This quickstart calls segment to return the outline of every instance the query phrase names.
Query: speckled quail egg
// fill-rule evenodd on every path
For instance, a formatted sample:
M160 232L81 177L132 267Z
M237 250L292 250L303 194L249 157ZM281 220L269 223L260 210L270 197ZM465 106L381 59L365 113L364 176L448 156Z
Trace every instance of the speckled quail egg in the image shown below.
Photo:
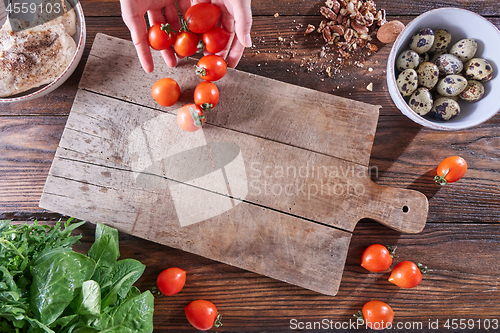
M416 71L413 69L407 69L403 71L399 74L399 75L396 82L399 90L403 96L409 96L417 89L418 85L418 77Z
M433 30L429 28L426 28L419 31L414 35L411 37L410 42L410 48L419 54L427 52L432 47L435 37L434 39L434 34Z
M439 79L439 75L438 66L430 62L425 62L420 65L416 71L418 79L418 85L431 89L436 85Z
M432 108L433 104L433 100L432 95L426 87L420 87L413 93L409 99L408 104L411 109L420 115L426 115Z
M419 66L424 63L427 62L429 62L430 58L429 54L427 53L422 53L424 54L419 54Z
M442 97L445 97L453 100L458 102L458 96L443 96L437 93L438 92L434 90L433 92L432 90L433 95L433 99L434 101Z
M460 108L459 103L447 97L442 97L435 100L432 107L431 112L437 119L442 120L449 120L455 117L460 114Z
M485 82L490 80L493 76L493 67L489 64L487 60L480 58L474 58L470 60L465 64L465 74L467 78Z
M438 57L441 56L441 55L446 53L445 49L444 51L436 52L438 53L433 54L432 59L431 57L430 62L435 63Z
M435 54L438 53L445 53L448 46L451 41L451 33L444 29L439 29L435 31L434 32L434 41L431 47L428 52Z
M449 75L444 78L438 81L437 86L437 91L440 95L445 96L456 96L462 92L466 88L467 84L467 80L463 77L459 75Z
M479 100L483 97L485 90L483 85L481 82L473 80L468 80L468 83L466 87L459 95L460 98L466 101L471 102L475 102Z
M445 53L445 54L440 55L434 62L437 66L441 75L447 75L460 73L463 69L463 64L461 60L457 57L454 55Z
M473 39L462 39L456 43L450 48L450 52L449 53L454 55L458 57L462 62L466 62L474 57L478 47L477 42Z
M406 50L400 54L396 60L396 66L398 70L403 71L407 69L415 69L418 67L419 61L419 55L414 51L410 50Z

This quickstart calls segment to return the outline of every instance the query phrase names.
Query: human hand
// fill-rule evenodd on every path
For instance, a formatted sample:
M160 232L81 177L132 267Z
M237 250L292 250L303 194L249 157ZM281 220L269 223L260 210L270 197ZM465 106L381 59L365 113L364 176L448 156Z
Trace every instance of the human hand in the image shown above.
M120 0L123 20L131 32L132 40L135 46L142 66L146 72L151 72L154 68L154 64L152 58L148 39L146 22L143 16L147 13L151 25L158 23L169 23L175 31L180 29L180 23L176 6L175 0ZM211 2L221 8L220 25L229 32L231 33L231 37L225 49L218 54L224 58L227 56L228 66L235 67L238 63L243 53L245 47L249 47L252 45L250 36L250 32L252 21L251 6L251 0L193 0L193 4L201 2ZM167 65L173 67L178 63L173 49L169 49L160 51ZM178 0L180 10L184 14L191 5L190 0Z

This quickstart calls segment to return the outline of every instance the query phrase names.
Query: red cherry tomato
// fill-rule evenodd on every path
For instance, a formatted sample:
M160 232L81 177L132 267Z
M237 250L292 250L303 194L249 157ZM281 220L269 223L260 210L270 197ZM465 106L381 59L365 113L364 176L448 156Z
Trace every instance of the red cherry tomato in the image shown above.
M204 116L201 107L194 104L185 105L178 110L177 117L177 121L179 126L184 130L188 132L194 132L200 129L204 122Z
M420 264L416 264L410 261L404 261L397 264L392 271L388 281L400 287L405 288L412 288L416 286L421 282L422 278L422 273L427 273L427 268Z
M167 107L174 105L178 101L180 94L180 88L177 82L170 78L164 78L155 82L152 87L151 92L152 96L156 102L162 106Z
M394 318L394 313L391 307L387 304L381 301L374 300L368 302L363 306L362 311L362 315L366 325L370 328L376 330L381 330L392 326L392 322Z
M391 266L394 252L394 248L391 247L387 248L386 246L379 244L373 244L366 248L362 255L361 260L361 266L371 272L379 272L383 271L387 269Z
M157 284L158 288L163 294L167 296L171 296L176 294L184 287L186 279L186 271L180 268L174 267L166 269L159 274L157 278Z
M195 300L188 304L185 308L185 313L188 320L192 326L199 330L208 330L213 327L219 327L222 325L220 321L220 315L217 310L215 306L212 302L204 300Z
M231 36L229 32L222 28L217 26L202 34L202 40L205 46L205 50L210 53L217 53L223 50L228 43Z
M464 176L467 170L467 164L465 160L461 157L457 156L452 156L444 159L438 166L437 171L437 175L434 179L436 183L440 185L444 185L455 182L460 179Z
M209 111L218 104L219 97L219 93L218 89L214 83L207 81L202 81L196 86L194 93L194 98L195 104L200 106L204 112Z
M227 64L224 59L216 55L208 55L201 58L198 63L196 73L203 79L207 81L216 81L220 79L224 76L227 71Z
M189 30L196 33L203 33L208 31L214 26L218 19L221 8L211 3L198 3L188 8L186 12L184 17L188 25Z
M173 44L174 49L177 54L181 57L186 57L194 55L197 52L198 48L199 39L198 35L192 32L180 31L177 36Z
M171 27L169 23L165 24L160 23L153 25L150 29L148 33L148 38L150 46L154 49L159 51L164 50L170 47L175 39L176 35L175 31Z

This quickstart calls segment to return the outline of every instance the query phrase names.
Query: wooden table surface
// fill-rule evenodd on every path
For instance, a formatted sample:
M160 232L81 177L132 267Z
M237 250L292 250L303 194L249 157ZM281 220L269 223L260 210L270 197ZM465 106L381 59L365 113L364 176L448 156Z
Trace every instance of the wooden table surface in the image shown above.
M333 328L354 319L353 315L367 301L377 299L389 303L395 312L395 321L408 327L422 323L422 329L412 331L477 331L478 326L500 324L500 290L500 113L480 126L468 130L448 133L424 129L401 114L392 101L387 90L385 67L391 46L378 43L379 51L366 58L364 64L346 65L330 77L326 70L334 56L319 57L324 42L316 32L304 37L303 31L308 24L316 25L322 20L319 11L323 1L290 0L286 2L254 0L252 4L253 16L252 36L254 47L247 49L237 69L352 99L382 106L370 162L379 171L371 177L378 184L421 191L429 198L429 213L425 229L419 234L402 234L371 221L361 221L354 231L339 292L335 297L326 296L201 257L124 234L120 236L122 258L133 257L147 264L147 269L137 285L142 291L152 287L158 274L167 267L176 266L184 268L188 275L186 286L178 295L171 297L158 297L155 302L155 331L194 331L185 318L183 308L193 299L208 299L215 303L222 314L224 324L219 331L286 332L316 322L328 323ZM119 0L81 0L87 24L87 41L84 56L76 71L66 83L54 92L40 99L16 104L1 104L0 112L0 218L27 221L35 219L52 222L60 218L58 214L37 207L46 178L67 119L88 54L96 33L100 32L130 40L129 33L121 18ZM387 282L389 271L377 274L366 271L359 264L362 251L372 243L397 245L397 262L405 260L420 262L428 266L429 272L418 287L406 291ZM426 11L443 6L457 6L482 15L500 28L500 7L497 0L432 1L402 2L391 0L376 0L377 7L385 9L389 19L400 19L404 24ZM467 160L469 168L464 178L453 185L440 188L431 182L437 165L442 158L458 154ZM85 236L75 250L84 251L93 243L94 225L88 223L79 230ZM455 330L444 327L447 321L451 325L453 319L464 319L476 329ZM439 330L429 329L429 324L438 322ZM373 92L366 89L369 83L373 83Z

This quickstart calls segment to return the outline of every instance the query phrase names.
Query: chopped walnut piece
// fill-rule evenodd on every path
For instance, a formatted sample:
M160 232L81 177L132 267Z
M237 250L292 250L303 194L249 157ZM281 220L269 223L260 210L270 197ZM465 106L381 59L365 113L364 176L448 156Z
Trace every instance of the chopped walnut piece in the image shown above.
M332 41L333 37L330 30L329 26L325 26L325 27L322 32L323 37L325 41L326 42L328 43Z
M315 26L314 26L310 24L308 24L306 31L305 29L305 34L308 34L312 32L316 29Z
M385 10L377 10L374 0L325 0L325 5L320 7L320 14L324 17L316 31L321 34L326 43L332 45L342 56L338 59L350 57L355 50L365 48L373 52L378 51L377 45L369 43L372 39L371 35L377 31L379 26L385 24ZM310 24L305 33L311 33L315 28Z
M325 7L321 7L320 9L320 13L326 18L332 21L335 21L337 17L337 15L329 8Z

